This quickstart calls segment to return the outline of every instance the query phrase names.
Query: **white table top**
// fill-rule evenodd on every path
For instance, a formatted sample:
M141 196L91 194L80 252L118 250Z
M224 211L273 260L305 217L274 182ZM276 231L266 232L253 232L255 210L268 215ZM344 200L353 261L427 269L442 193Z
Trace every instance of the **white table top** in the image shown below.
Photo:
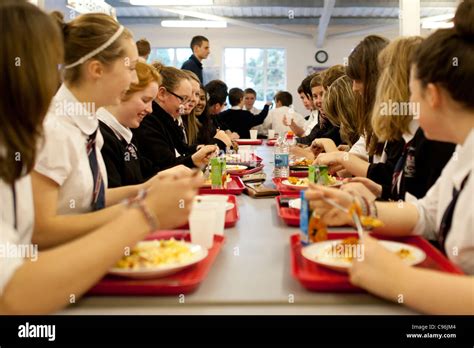
M237 200L240 212L240 219L234 228L225 230L226 240L207 277L195 292L184 296L184 300L178 296L128 296L98 296L86 297L61 312L61 314L315 314L410 314L414 312L400 305L384 301L369 294L319 293L306 291L292 276L290 270L290 261L289 240L291 235L298 232L297 228L287 227L277 214L274 198L254 199L242 194ZM273 147L264 146L253 146L259 156L263 158L268 179L267 183L271 182L273 163Z

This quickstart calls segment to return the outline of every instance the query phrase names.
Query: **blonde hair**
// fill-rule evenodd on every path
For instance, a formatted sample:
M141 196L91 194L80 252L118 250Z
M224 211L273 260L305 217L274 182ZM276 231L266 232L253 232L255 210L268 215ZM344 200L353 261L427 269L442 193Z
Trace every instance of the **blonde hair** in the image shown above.
M141 91L147 88L150 83L155 82L159 85L161 85L162 81L161 75L157 71L154 67L148 64L138 61L136 67L136 71L138 79L138 83L132 83L129 88L122 100L125 101L129 100L134 93Z
M398 105L400 111L402 103L406 103L410 100L409 81L411 61L413 55L424 39L418 36L408 37L398 38L392 42L381 51L378 59L379 63L380 75L377 85L374 106L371 120L373 129L377 137L382 141L391 141L401 139L403 134L409 132L409 125L413 118L413 114L408 113L407 115L392 114L391 105Z
M112 17L108 15L100 13L89 13L80 15L71 21L66 23L63 16L60 12L54 11L52 15L62 29L65 53L64 64L66 66L74 63L89 53L93 51L108 41L118 30L120 26L118 22ZM118 38L109 46L93 57L105 65L109 65L117 59L125 56L125 50L122 40L133 37L129 30L125 28ZM64 71L64 80L72 85L80 81L82 64L80 64Z
M354 144L360 136L359 131L361 120L357 116L355 95L352 89L352 80L347 75L343 75L330 84L323 100L323 108L326 116L332 124L340 127L340 131L341 139L349 145Z
M187 122L185 128L188 141L188 144L193 144L197 141L199 130L202 126L195 114L195 108L187 115L183 115ZM186 70L181 70L188 76L190 80L195 80L200 86L200 81L198 77L194 72Z
M325 70L321 73L321 84L326 91L330 85L336 80L341 77L345 75L345 67L342 65L335 65Z

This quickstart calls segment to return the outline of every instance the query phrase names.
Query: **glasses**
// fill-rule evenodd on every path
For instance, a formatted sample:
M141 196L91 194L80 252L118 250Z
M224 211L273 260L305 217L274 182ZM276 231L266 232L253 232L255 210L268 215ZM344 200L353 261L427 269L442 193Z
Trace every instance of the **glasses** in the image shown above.
M185 105L186 104L190 103L191 101L192 100L186 97L183 97L178 95L173 92L166 89L168 93L169 93L179 99L181 104Z

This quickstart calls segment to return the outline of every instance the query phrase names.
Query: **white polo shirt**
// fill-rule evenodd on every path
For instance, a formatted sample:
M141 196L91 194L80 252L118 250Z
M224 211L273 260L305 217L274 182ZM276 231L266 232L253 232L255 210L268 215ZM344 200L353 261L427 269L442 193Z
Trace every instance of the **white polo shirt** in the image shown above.
M319 111L317 110L312 110L309 116L308 120L306 120L304 127L305 133L304 131L304 136L308 136L311 132L312 129L317 125L319 120L318 121Z
M4 288L15 272L22 264L24 261L23 255L17 251L31 245L34 221L34 210L31 183L31 179L29 175L16 181L15 185L16 197L16 207L17 227L15 230L14 223L15 219L13 193L11 185L7 184L2 180L0 180L0 200L1 204L0 215L0 296Z
M412 201L419 213L419 219L413 233L418 235L423 234L427 239L437 240L440 224L444 213L452 198L453 187L459 190L462 182L469 172L471 174L459 196L453 214L452 225L445 242L445 247L448 258L460 267L467 274L474 274L474 151L474 130L472 130L462 146L458 145L451 159L446 165L437 181L422 199Z
M99 126L97 115L89 113L85 107L75 97L67 87L63 84L54 97L44 123L44 143L39 152L35 168L37 172L53 180L60 186L59 191L57 213L61 215L78 214L90 212L93 193L93 178L86 149L88 138ZM107 188L107 176L106 169L101 152L104 141L99 129L96 139L96 154L99 167L104 183L105 188Z
M291 131L291 128L283 123L284 116L286 115L289 122L292 115L294 121L299 127L303 128L305 124L304 117L300 114L294 111L291 116L290 108L286 106L281 106L283 107L278 107L269 111L268 115L265 119L262 126L262 130L266 131L269 129L274 129L276 134L277 133L281 135L285 134L289 131Z

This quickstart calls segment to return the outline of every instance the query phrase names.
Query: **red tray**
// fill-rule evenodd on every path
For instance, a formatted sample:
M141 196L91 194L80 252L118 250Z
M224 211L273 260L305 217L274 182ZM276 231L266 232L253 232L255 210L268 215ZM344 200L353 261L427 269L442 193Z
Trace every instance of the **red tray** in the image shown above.
M298 196L300 195L300 191L288 187L282 184L281 181L287 179L285 178L274 178L272 179L276 187L276 188L280 193L280 195L293 196Z
M337 272L326 268L308 260L301 255L301 251L302 247L300 241L299 234L295 234L290 237L291 253L291 263L292 275L307 289L311 291L322 292L363 292L364 290L352 285L347 274ZM424 251L427 257L424 262L416 267L427 268L457 274L464 274L459 268L453 264L440 252L422 237L416 236L397 238L388 238L375 235L378 239L389 240L394 240L410 244L418 247ZM352 236L358 236L354 233L328 233L328 239L340 239Z
M226 212L225 223L224 227L226 228L230 228L235 226L240 217L239 213L238 206L236 199L236 196L232 195L228 195L228 202L232 203L234 204L234 208ZM188 230L189 228L189 223L178 228L176 229L181 230Z
M262 139L238 139L234 140L236 141L238 145L262 145L263 141Z
M298 171L290 169L290 176L295 177L308 177L308 171L302 170L298 170Z
M232 180L232 181L227 184L227 188L225 189L213 189L210 187L203 187L199 189L199 194L223 194L238 195L242 194L242 193L245 188L245 186L240 177L236 176L231 176Z
M267 140L266 145L269 146L275 146L277 139L269 139L271 140Z
M214 238L214 244L212 248L208 250L208 257L195 265L177 273L164 278L145 280L135 280L110 276L106 276L87 293L87 295L115 295L126 296L145 295L149 296L185 294L195 291L206 277L216 257L219 253L225 239L224 236L216 236ZM159 231L149 236L146 240L175 238L180 239L191 240L188 231Z
M276 199L277 204L276 205L279 217L288 225L291 226L299 227L300 225L300 210L293 208L285 207L281 207L280 203L280 199L283 198L289 197L293 198L297 198L294 196L277 196Z
M264 165L258 165L257 167L245 170L239 171L228 171L229 174L241 177L248 174L251 174L259 172L263 169Z

